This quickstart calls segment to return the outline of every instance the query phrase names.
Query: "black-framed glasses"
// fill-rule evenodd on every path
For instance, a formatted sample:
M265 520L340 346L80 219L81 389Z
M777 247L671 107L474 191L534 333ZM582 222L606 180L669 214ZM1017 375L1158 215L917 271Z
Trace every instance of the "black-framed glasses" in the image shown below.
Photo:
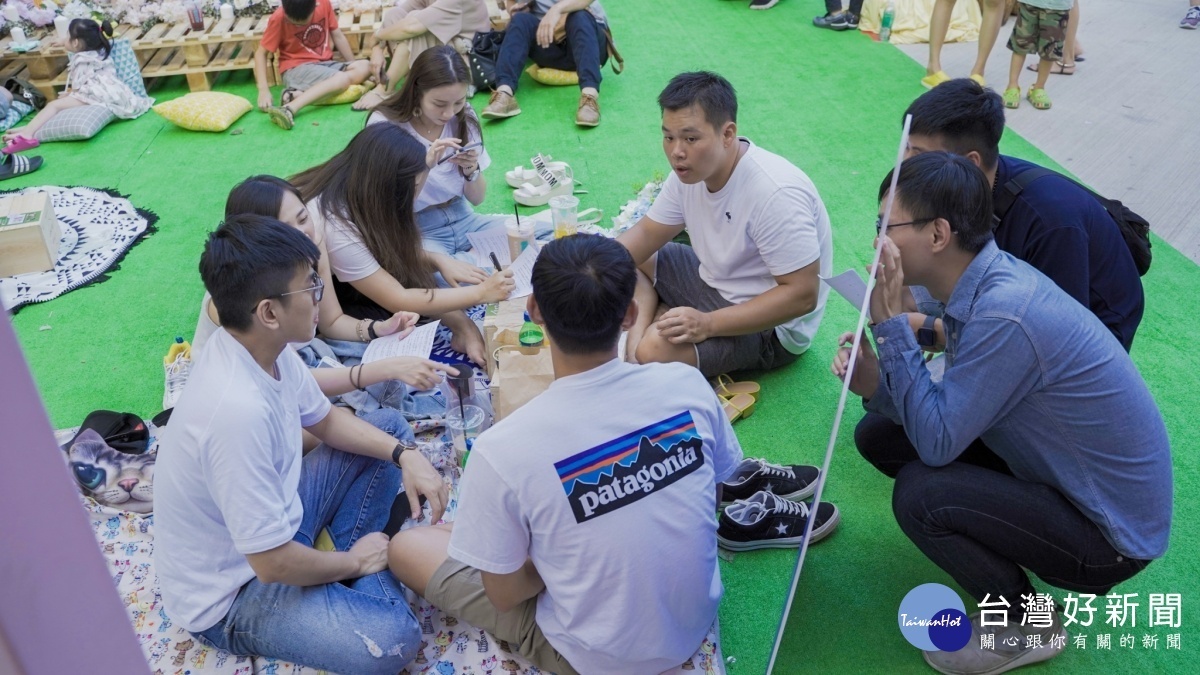
M932 217L899 223L889 223L888 229L904 226L908 226L927 223L936 220L936 217ZM875 226L878 234L882 233L883 228L882 223L882 218L880 215L875 222Z
M276 298L281 298L290 295L311 292L313 298L314 304L319 303L323 297L325 285L322 278L318 275L313 275L314 285L308 288L303 289L270 296L263 299Z

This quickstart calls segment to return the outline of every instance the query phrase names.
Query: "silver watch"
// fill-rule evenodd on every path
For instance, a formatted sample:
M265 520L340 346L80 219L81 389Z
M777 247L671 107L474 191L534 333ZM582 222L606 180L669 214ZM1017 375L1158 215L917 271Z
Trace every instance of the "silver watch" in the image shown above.
M473 182L477 180L480 174L480 170L478 166L470 173L464 176L465 182Z

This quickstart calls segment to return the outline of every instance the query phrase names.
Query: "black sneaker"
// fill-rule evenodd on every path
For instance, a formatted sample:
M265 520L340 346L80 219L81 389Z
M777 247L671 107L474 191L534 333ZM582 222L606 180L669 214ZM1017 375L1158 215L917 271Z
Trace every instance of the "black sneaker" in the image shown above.
M809 503L788 501L768 492L760 492L746 500L737 501L724 509L719 519L717 537L719 546L732 551L743 551L766 548L795 548L800 546L810 513ZM823 501L818 505L811 535L812 544L831 534L839 522L840 516L835 505Z
M779 466L756 458L748 458L743 460L731 478L722 484L722 508L736 500L744 500L761 491L769 492L789 500L802 500L812 496L815 491L819 472L819 467L804 465Z
M812 24L817 27L838 31L843 31L850 28L848 16L853 16L846 12L835 14L826 14L822 16L815 17ZM857 27L857 19L855 19L855 27Z
M750 0L749 8L753 10L766 10L776 5L779 0Z
M859 27L860 17L852 12L847 11L843 14L846 18L847 24L848 29L853 30L858 30Z

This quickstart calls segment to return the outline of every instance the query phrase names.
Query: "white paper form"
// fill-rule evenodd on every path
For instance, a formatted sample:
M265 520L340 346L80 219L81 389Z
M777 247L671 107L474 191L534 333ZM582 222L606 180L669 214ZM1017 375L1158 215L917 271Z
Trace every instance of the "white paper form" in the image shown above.
M866 283L855 270L849 269L840 274L830 278L820 277L822 281L828 285L860 311L867 289Z
M384 336L371 341L368 345L362 357L362 363L368 363L388 358L400 356L414 356L422 358L429 358L440 321L434 321L416 329L403 339L397 339L395 335Z
M532 294L532 288L531 279L533 268L541 248L530 246L524 250L512 264L510 268L514 274L515 290L509 295L509 299L517 299Z
M501 227L488 229L483 231L467 233L467 237L472 245L472 252L475 256L478 266L490 272L495 270L489 254L494 252L502 268L512 263L508 242L507 230Z

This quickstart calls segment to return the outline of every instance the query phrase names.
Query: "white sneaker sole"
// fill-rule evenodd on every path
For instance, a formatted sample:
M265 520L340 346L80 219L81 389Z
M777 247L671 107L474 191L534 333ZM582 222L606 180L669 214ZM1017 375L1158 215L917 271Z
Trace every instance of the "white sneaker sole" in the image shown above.
M752 541L747 542L733 541L728 540L718 535L718 543L721 548L736 552L772 548L797 548L802 544L803 536ZM840 522L840 511L835 507L833 515L819 527L814 527L811 536L810 545L817 542L831 534Z
M996 675L1029 665L1049 660L1060 654L1065 648L1065 643L1067 636L1065 629L1060 629L1060 634L1063 639L1063 646L1056 648L1043 647L1027 649L1011 660L986 671L973 671L969 673L965 671L953 670L940 666L930 659L930 652L922 652L923 657L927 664L934 670L945 675Z

